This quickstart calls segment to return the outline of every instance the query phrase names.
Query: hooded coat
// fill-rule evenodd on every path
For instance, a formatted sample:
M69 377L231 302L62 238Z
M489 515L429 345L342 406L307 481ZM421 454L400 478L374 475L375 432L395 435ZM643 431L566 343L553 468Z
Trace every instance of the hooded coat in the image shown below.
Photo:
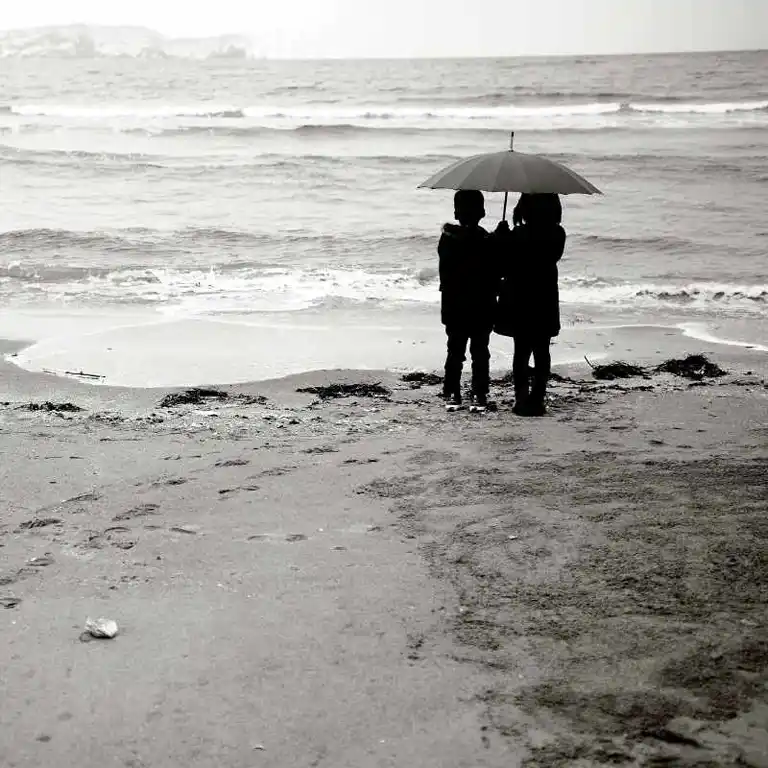
M498 265L491 237L483 227L445 224L438 244L440 289L441 293L441 321L447 327L477 328L491 330L494 321L499 282Z
M507 232L497 232L494 236L501 250L501 282L498 307L494 329L499 335L535 338L558 336L561 328L559 307L558 263L564 252L566 234L561 225L542 225L525 223Z

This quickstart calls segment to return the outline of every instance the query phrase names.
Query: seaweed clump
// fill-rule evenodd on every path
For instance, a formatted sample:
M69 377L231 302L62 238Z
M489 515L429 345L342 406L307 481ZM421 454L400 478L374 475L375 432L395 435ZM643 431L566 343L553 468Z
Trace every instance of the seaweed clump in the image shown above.
M222 400L228 398L228 394L221 390L209 388L192 388L179 392L171 393L162 398L158 407L168 408L180 405L198 405L210 399Z
M417 389L423 386L435 386L443 383L443 377L433 373L428 373L419 371L415 371L404 374L401 378L402 381L411 384L412 389Z
M84 409L70 402L56 403L48 401L41 403L35 403L31 402L19 407L22 409L34 412L40 411L61 413L66 412L80 412Z
M682 359L670 359L657 366L655 371L659 373L669 373L677 376L694 380L701 380L704 378L712 378L727 375L727 371L721 368L703 355L691 355Z
M344 384L338 383L322 386L315 386L299 388L296 391L300 393L306 393L315 395L322 400L354 396L361 397L387 397L391 394L391 390L377 382L369 383L362 382L354 384Z
M638 377L648 378L646 371L643 367L621 361L617 361L603 365L599 365L592 364L585 356L585 359L592 369L592 373L593 377L599 380L611 380Z

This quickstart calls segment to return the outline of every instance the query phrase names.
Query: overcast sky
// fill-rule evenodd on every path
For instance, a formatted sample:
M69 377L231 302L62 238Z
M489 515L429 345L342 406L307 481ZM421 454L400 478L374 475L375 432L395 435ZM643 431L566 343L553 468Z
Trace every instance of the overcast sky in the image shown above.
M258 50L267 55L301 57L416 56L486 56L768 48L768 0L213 0L195 3L188 0L137 0L116 3L106 0L1 0L0 29L56 24L79 23L147 26L172 36L195 36L228 33L244 34L254 39Z

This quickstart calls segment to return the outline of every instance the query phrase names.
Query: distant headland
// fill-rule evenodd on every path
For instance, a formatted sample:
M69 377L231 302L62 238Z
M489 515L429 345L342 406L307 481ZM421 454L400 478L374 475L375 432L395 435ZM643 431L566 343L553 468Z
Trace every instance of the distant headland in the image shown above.
M107 58L126 57L142 59L156 59L177 58L200 59L224 58L235 59L261 58L254 50L252 40L238 35L226 35L192 38L181 38L169 37L145 27L98 26L78 24L62 26L48 26L4 31L0 31L0 58Z

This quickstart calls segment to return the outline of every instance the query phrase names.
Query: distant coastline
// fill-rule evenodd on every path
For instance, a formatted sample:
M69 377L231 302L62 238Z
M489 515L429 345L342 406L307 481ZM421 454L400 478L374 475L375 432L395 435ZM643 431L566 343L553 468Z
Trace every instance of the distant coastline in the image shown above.
M207 59L257 59L261 57L258 51L254 50L253 41L245 36L230 34L206 37L170 37L145 27L98 26L94 25L76 24L59 26L48 26L0 31L0 58L120 58L155 59L178 58Z
M0 31L0 58L50 58L55 59L132 58L143 60L174 59L293 60L306 59L269 54L250 37L238 34L223 34L214 36L186 37L169 36L147 27L71 24L28 27ZM448 61L458 58L500 60L509 59L532 60L550 59L601 60L607 57L657 57L705 54L765 53L768 49L760 48L734 49L703 49L676 51L603 52L599 53L574 52L517 55L513 52L477 57L417 57L437 61ZM334 60L339 57L323 57L317 60ZM370 57L379 60L387 60L395 57Z

